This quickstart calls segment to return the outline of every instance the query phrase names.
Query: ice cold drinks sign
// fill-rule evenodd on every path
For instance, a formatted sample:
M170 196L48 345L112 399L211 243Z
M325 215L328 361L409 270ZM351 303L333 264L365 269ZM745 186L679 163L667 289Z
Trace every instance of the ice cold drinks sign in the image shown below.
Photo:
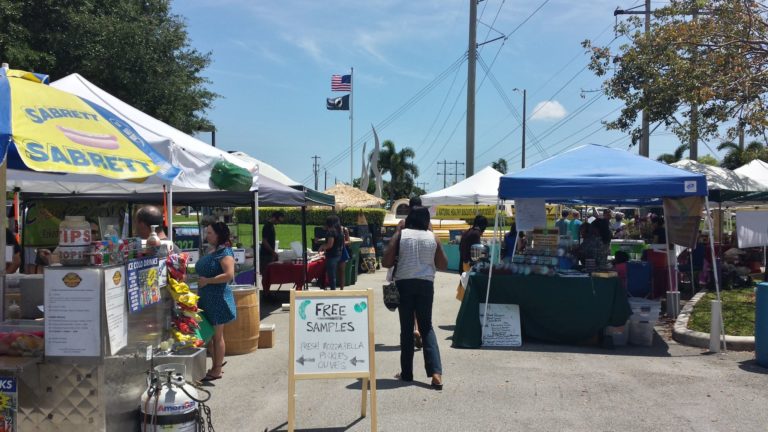
M307 373L330 373L367 372L369 368L369 348L368 315L370 311L368 305L368 296L363 297L297 297L295 302L294 321L295 328L294 349L294 366L296 374Z

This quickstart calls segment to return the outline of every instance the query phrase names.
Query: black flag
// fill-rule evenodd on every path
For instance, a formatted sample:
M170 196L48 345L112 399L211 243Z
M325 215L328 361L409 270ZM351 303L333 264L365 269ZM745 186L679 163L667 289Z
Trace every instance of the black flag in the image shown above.
M329 110L349 110L349 94L341 97L327 98L327 103L326 108Z

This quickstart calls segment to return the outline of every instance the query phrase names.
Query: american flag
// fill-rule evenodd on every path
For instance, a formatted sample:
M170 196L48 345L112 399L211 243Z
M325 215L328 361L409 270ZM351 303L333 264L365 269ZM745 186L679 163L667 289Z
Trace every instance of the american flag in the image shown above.
M332 75L331 86L331 91L351 91L351 75L340 75L334 74L336 75Z

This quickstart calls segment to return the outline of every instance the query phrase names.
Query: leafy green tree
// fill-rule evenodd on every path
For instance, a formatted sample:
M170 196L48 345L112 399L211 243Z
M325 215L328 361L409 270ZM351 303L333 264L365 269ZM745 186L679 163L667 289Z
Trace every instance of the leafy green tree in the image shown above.
M756 141L750 142L745 149L741 149L738 145L730 141L726 141L717 146L717 150L727 150L726 154L719 165L725 168L733 170L756 159L768 161L768 148L763 144Z
M508 169L507 161L503 158L499 158L498 160L491 163L491 167L496 170L502 173L502 174L506 174Z
M657 157L657 161L663 162L667 164L671 164L679 161L683 158L684 154L689 148L689 144L682 144L676 148L673 154L666 153L662 154Z
M13 68L49 74L55 80L76 72L105 90L137 108L186 132L211 129L211 124L203 115L218 95L205 88L209 81L200 74L210 63L210 53L201 53L191 48L183 19L170 11L170 0L92 0L72 1L50 0L0 0L0 57Z
M594 46L588 39L582 43L591 55L589 67L596 75L606 78L602 88L608 97L623 101L625 105L617 119L606 123L608 128L630 133L634 144L642 136L637 116L643 109L647 112L651 123L661 122L678 135L682 142L689 142L690 134L702 139L718 137L722 124L729 121L734 124L726 131L729 138L736 137L741 126L748 135L761 136L766 129L768 80L764 79L768 66L768 8L763 2L723 0L672 0L670 4L655 11L649 34L644 32L642 19L635 16L617 25L617 37L629 40L616 50L606 47ZM697 105L699 114L692 123L691 105ZM695 20L690 17L693 11L702 12Z
M714 156L707 154L708 155L700 156L697 161L699 162L699 163L711 166L718 166L719 162Z
M413 161L415 157L415 152L411 147L406 147L398 151L396 150L394 142L390 140L385 140L380 151L379 166L385 173L390 173L390 181L388 187L385 188L386 199L393 200L412 196L413 191L415 184L415 179L419 174L419 169Z

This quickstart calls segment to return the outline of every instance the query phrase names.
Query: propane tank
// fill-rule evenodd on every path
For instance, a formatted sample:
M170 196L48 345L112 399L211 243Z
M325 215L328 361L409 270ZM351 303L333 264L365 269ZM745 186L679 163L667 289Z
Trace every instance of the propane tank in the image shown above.
M185 364L171 363L155 367L149 374L147 390L142 394L140 410L140 422L143 426L141 431L186 432L195 432L198 412L198 393L196 389L185 381Z

